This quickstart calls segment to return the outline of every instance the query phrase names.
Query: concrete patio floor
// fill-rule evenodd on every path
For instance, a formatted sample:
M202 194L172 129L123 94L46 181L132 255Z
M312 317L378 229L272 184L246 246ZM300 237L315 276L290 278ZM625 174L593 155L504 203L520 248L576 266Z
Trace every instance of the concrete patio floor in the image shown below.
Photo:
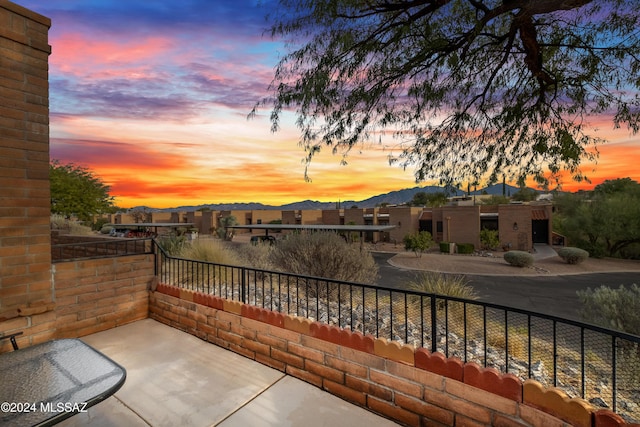
M281 372L150 319L147 319L84 337L84 341L125 367L128 375L124 386L113 396L88 410L62 422L61 426L233 426L397 426L393 422L347 402L298 379L286 375Z

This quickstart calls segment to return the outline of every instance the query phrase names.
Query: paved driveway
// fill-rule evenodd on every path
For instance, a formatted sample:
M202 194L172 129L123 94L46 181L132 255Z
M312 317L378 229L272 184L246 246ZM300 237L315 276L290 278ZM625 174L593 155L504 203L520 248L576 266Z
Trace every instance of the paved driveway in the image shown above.
M606 285L612 287L617 287L622 284L627 285L634 283L640 284L640 272L629 272L593 273L586 274L525 276L513 275L489 275L465 274L471 284L479 293L481 301L503 305L574 320L581 320L579 313L580 303L576 291ZM374 253L374 258L378 264L380 277L375 284L402 290L421 270L403 268L390 264L389 260L398 254L392 253ZM423 269L428 270L428 266Z

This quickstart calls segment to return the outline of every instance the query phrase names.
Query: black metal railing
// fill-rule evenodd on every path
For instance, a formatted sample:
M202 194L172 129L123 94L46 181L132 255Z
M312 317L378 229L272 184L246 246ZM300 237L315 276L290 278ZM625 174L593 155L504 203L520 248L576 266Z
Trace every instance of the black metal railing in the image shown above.
M153 239L147 238L145 239L114 239L76 243L58 244L52 245L51 249L52 259L52 263L80 259L85 259L102 258L140 254L150 254L154 253Z
M169 256L159 247L156 273L163 283L215 295L291 315L302 316L325 323L441 352L448 357L455 356L466 362L474 362L516 375L522 379L533 378L548 386L560 387L571 396L587 399L597 406L609 408L631 419L640 419L640 408L635 402L640 401L640 337L575 321L499 305L414 291L408 291L231 265L203 262Z

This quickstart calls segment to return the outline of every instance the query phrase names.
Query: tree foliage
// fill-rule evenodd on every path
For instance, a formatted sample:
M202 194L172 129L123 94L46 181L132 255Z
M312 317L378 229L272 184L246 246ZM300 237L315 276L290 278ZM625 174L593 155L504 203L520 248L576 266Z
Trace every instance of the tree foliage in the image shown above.
M640 287L635 284L631 284L628 288L623 285L616 289L605 286L601 286L594 289L589 288L583 291L578 291L577 293L583 305L581 311L582 316L586 321L600 325L604 327L618 330L636 335L640 335Z
M429 232L425 231L419 231L404 236L403 240L406 250L410 250L413 251L416 257L421 257L423 253L431 247L434 243L432 236Z
M133 210L129 211L129 215L131 216L134 221L134 223L148 223L152 222L152 214L150 211L143 207L139 208L137 208Z
M510 199L508 197L499 195L491 195L490 197L482 199L482 204L487 205L493 205L508 204L510 203Z
M496 250L500 243L498 230L491 230L484 227L480 232L480 239L483 249L492 250Z
M223 217L219 219L220 226L216 230L217 236L221 239L227 240L231 240L233 236L233 232L227 227L233 226L238 224L236 217L232 215L227 216Z
M593 192L580 194L569 194L558 197L555 202L557 214L554 223L560 232L568 237L571 244L586 250L593 256L620 256L624 250L640 243L640 186L637 182L626 178L606 181L595 187Z
M518 201L527 202L536 200L538 193L533 189L525 187L521 187L517 192L513 194L511 198L516 201Z
M428 203L428 196L426 192L419 192L415 193L412 199L409 203L410 205L415 206L426 206Z
M54 159L49 166L51 197L51 213L79 219L85 221L91 220L93 215L99 215L105 213L112 213L116 209L113 202L114 198L109 195L110 187L104 184L102 180L87 168L73 164L63 164Z
M587 134L590 116L610 115L615 126L625 126L636 133L640 126L640 78L640 48L639 17L636 0L416 0L412 1L280 0L271 17L271 36L285 40L288 50L278 63L271 87L272 95L258 103L252 114L261 106L270 106L273 131L278 129L283 110L294 109L308 161L326 145L345 157L355 144L383 139L383 134L392 133L398 138L390 145L390 162L415 169L416 180L435 179L449 183L488 175L493 182L503 173L522 182L526 176L534 176L540 183L548 180L547 170L555 174L567 169L577 181L584 178L579 163L595 157L592 146L602 141Z

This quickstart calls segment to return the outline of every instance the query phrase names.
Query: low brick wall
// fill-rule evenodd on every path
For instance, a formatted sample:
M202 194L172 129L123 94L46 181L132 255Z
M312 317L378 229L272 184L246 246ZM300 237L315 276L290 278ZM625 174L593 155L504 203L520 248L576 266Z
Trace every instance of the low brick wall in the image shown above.
M84 336L148 317L148 287L154 276L154 255L135 255L122 257L74 261L55 264L53 278L55 291L57 319L56 319L57 338Z
M61 262L52 266L53 301L36 304L7 314L8 318L0 322L0 330L4 335L22 330L23 334L16 339L21 348L58 338L80 337L148 317L149 305L149 287L154 277L154 255L133 255L124 257ZM0 344L0 353L12 350L8 340L2 340Z
M564 426L609 427L626 425L623 419L610 411L598 410L582 399L570 398L560 389L546 388L534 380L520 381L517 377L453 358L447 359L439 353L432 354L427 351L329 326L303 318L293 317L204 294L161 284L150 295L150 317L303 380L342 398L406 425L415 426L425 425L514 426Z

